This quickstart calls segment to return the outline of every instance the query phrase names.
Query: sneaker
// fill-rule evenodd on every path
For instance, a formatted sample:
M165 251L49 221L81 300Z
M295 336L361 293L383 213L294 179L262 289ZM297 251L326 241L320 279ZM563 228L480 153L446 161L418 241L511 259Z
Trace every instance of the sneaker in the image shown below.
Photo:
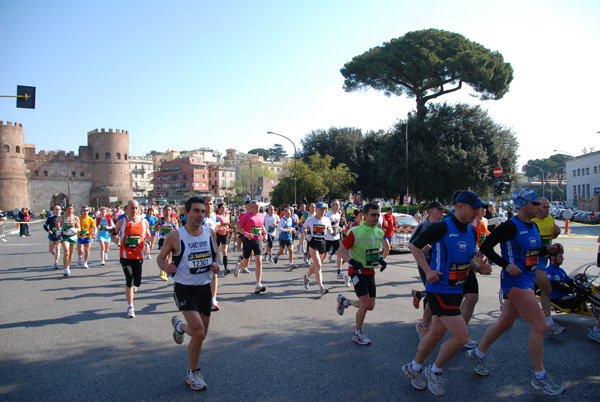
M148 260L152 260L152 256L149 254L148 253L147 258Z
M329 257L329 261L330 263L333 262L333 254L330 254Z
M322 296L330 292L329 291L326 287L321 287L319 290L320 296Z
M418 371L413 370L410 362L402 367L402 371L411 381L412 386L416 389L422 390L427 388L427 382L422 378L423 374L422 370Z
M309 266L311 265L309 255L306 253L304 253L303 258L305 264Z
M600 332L594 332L591 328L588 334L588 337L593 340L600 343Z
M248 274L250 274L250 272L247 268L243 268L239 271L241 271L241 273Z
M70 270L71 269L68 268L64 269L63 276L64 277L68 277L70 274Z
M100 265L103 266L105 266L105 262L106 261L102 260Z
M59 268L58 263L55 262L54 265L54 269L58 269Z
M86 260L83 264L83 268L85 269L89 269L89 267L87 262Z
M257 294L264 293L266 291L266 287L261 285L262 284L257 284L254 292Z
M135 312L133 307L128 307L127 309L126 318L135 318Z
M465 348L469 349L473 349L477 347L478 345L479 344L475 341L470 338L472 337L468 337L468 339L464 346Z
M341 272L340 271L337 275L336 279L342 279L343 281L344 277L344 274Z
M466 352L465 353L465 354L470 362L473 364L475 371L478 375L485 376L489 375L489 371L488 369L484 367L484 359L480 358L476 355L475 350L470 350Z
M200 373L200 369L198 369L193 371L189 370L185 380L192 390L202 391L207 389L207 386L203 378Z
M168 277L166 272L162 270L160 270L160 279L164 281L168 281Z
M303 277L303 285L306 290L308 290L310 282L310 281L309 277L305 274Z
M174 316L171 318L171 322L174 329L173 332L173 337L174 341L178 344L182 344L184 340L184 337L185 333L179 333L176 329L177 325L182 321L178 316Z
M532 387L537 390L541 390L545 393L552 396L562 394L565 390L565 388L558 384L557 384L546 375L540 379L534 377L531 383Z
M237 263L236 266L235 270L234 268L233 276L236 278L238 277L240 269L239 267L239 263Z
M227 268L225 268L223 274L223 276L225 276L231 273L231 270Z
M291 272L292 271L298 267L296 265L292 263L293 264L289 264L288 268L286 269Z
M219 305L217 304L219 303L211 303L211 311L219 311L220 309Z
M353 342L354 342L360 345L369 345L371 344L371 340L365 335L363 330L357 331L359 330L355 330L353 338L352 337Z
M347 299L344 295L340 294L338 294L337 299L337 303L336 310L339 315L343 315L344 314L344 310L348 307L345 306L345 302Z
M566 328L559 325L555 322L553 322L547 329L547 333L552 335L556 335L560 334L565 331Z
M415 309L419 309L420 308L420 304L421 296L419 291L415 289L411 289L411 294L413 298L413 306Z
M423 328L421 324L421 323L420 319L416 324L416 330L418 334L420 340L422 340L429 331L431 329L427 328Z
M272 262L276 264L277 264L278 260L278 256L276 255L272 257Z
M442 376L441 372L440 374L432 373L430 369L431 367L430 365L424 369L425 373L424 373L427 380L429 390L435 395L439 396L443 396L445 394L444 385L446 381Z
M81 265L79 266L83 265L83 261L82 257L79 257L78 261L78 265Z
M345 285L348 287L352 286L351 285L351 279L349 275L346 275L344 279L345 281Z

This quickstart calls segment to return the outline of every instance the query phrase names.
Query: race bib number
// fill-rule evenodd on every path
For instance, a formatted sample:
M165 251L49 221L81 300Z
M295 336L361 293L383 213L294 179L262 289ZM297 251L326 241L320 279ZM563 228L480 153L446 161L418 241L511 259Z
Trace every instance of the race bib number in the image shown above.
M275 229L275 227L274 226L270 226L268 229L268 233L274 233Z
M465 282L468 275L469 270L470 266L470 263L465 264L463 263L461 264L451 264L449 274L449 286L462 286Z
M552 241L553 236L552 235L548 235L546 236L541 236L542 247L544 247L544 248L550 245Z
M85 237L89 235L89 230L85 229L81 229L80 231L80 235L81 237Z
M188 263L189 269L191 274L200 274L206 272L210 269L210 258L211 254L207 252L198 252L194 253L190 253L188 257Z
M525 271L530 272L534 271L537 269L538 259L540 253L540 249L537 249L533 250L526 250L525 253Z
M73 225L69 225L71 224L67 225L63 225L62 230L62 234L65 236L72 236L76 234L76 232L73 228Z
M325 225L315 224L312 229L313 236L317 238L324 238L325 236Z
M481 244L485 241L487 237L486 234L480 234L479 237L479 243Z
M161 235L163 235L165 236L169 234L172 230L172 228L170 227L163 227L165 228L161 228L160 231Z
M141 239L140 235L129 235L125 237L124 242L125 247L130 248L136 248L139 246Z
M366 252L366 262L368 266L375 266L379 265L379 261L380 257L379 249L367 249Z
M108 230L106 228L106 225L105 224L101 224L100 226L100 230L104 231Z
M261 227L259 226L253 226L251 229L250 233L255 237L257 237L261 235Z

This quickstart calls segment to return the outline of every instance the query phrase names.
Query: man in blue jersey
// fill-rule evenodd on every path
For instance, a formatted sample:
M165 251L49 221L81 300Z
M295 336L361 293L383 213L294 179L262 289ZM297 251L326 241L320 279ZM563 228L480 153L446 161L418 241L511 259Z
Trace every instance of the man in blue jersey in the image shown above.
M466 344L469 335L467 325L461 314L460 308L463 297L463 287L471 269L482 274L489 275L492 267L480 255L476 256L477 235L471 224L484 204L474 192L464 191L457 196L454 214L442 221L433 223L410 243L410 249L417 263L423 270L427 278L426 297L433 316L430 332L420 341L417 353L412 362L403 366L402 371L411 381L412 386L417 389L429 388L432 393L439 396L444 395L444 380L442 376L442 369L445 363ZM434 364L422 369L425 360L444 336L448 331L451 337L442 344ZM431 244L431 259L430 264L421 250Z
M543 363L543 353L544 341L547 325L543 312L533 291L539 257L544 257L563 248L558 242L543 248L538 226L532 220L539 212L541 201L538 195L530 189L521 189L511 195L517 212L516 216L497 227L481 246L481 252L493 262L502 268L501 279L501 286L504 302L501 314L497 322L487 329L479 346L475 349L467 352L467 357L473 364L478 375L487 376L490 371L484 367L484 361L488 348L506 331L511 328L517 318L521 316L530 327L530 333L528 341L529 351L535 373L531 384L534 389L541 390L549 395L557 395L565 391L564 387L554 383L546 374ZM500 243L501 256L495 252L493 247Z

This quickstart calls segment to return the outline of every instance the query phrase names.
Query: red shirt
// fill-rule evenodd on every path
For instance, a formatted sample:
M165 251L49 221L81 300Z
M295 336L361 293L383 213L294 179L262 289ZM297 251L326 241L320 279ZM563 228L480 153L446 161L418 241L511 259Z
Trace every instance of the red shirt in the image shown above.
M388 215L387 213L382 215L383 217L383 221L384 237L393 237L394 229L396 225L396 219L394 215Z
M253 234L252 239L256 240L260 238L262 234L266 233L264 229L264 215L260 213L255 215L250 212L243 214L238 221L238 223L245 232Z

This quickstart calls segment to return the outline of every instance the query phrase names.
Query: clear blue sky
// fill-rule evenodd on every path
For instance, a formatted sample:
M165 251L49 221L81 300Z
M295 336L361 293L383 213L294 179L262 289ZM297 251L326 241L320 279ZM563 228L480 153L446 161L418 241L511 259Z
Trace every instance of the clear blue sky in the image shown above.
M521 144L519 161L550 156L555 148L579 155L583 147L600 149L600 103L600 2L592 0L551 1L467 1L348 0L287 2L283 1L57 1L1 0L0 49L0 95L15 95L17 85L37 86L36 110L15 109L15 99L0 99L0 120L23 123L26 143L35 143L37 151L59 149L70 151L86 144L88 131L98 128L124 129L130 132L130 154L139 155L154 150L212 147L223 152L230 147L242 151L281 143L291 155L293 151L289 141L265 134L268 130L287 135L300 147L300 140L312 130L348 126L369 130L387 129L416 106L412 98L388 98L379 92L344 93L340 68L356 55L415 29L437 28L456 32L493 50L500 51L515 70L515 78L507 95L502 100L481 102L470 96L468 88L440 100L481 103L498 123L513 128Z

